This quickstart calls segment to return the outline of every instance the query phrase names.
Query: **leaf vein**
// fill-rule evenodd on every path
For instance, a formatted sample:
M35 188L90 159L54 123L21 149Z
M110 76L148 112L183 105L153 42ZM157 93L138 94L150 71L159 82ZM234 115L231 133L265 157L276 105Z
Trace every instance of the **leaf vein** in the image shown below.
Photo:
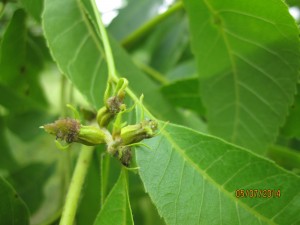
M235 38L243 41L253 45L262 49L276 57L286 64L287 68L288 66L293 72L294 70L290 65L281 55L267 47L257 42L241 36L242 35L236 34L226 29L224 29L225 32Z
M98 62L96 66L95 65L91 80L91 87L89 93L92 100L93 105L98 105L95 99L94 93L93 95L96 85L96 80L99 69L100 69L103 62L103 58L101 58Z
M289 96L288 95L282 87L269 73L265 71L254 63L239 54L240 53L234 52L234 56L235 55L250 66L259 72L263 75L265 75L268 79L269 77L269 80L273 82L285 96L288 100Z
M200 223L201 219L202 209L204 199L205 187L205 182L206 184L204 177L202 177L202 185L203 189L201 194L202 194L200 203L199 212L198 224L201 224L201 221Z
M222 185L225 189L225 185L229 183L237 174L238 176L238 172L239 173L247 167L251 165L250 164L248 161L248 163L244 165L240 168L234 173L232 173L234 174L227 179Z
M195 170L204 177L205 177L214 185L221 189L223 193L227 195L232 201L236 201L235 196L231 195L233 194L231 193L225 189L218 183L214 180L206 173L190 158L186 155L183 149L179 146L177 144L172 138L171 133L168 133L165 128L162 132L172 145L174 149L182 158L182 160L186 160L190 165ZM242 202L238 202L240 205L241 206L254 215L254 216L263 218L266 221L271 222L268 218L256 211L246 204Z
M57 34L53 39L52 42L52 44L55 44L56 40L57 41L66 34L71 31L77 26L84 21L81 19L74 22L74 23L62 32Z
M164 177L170 164L172 156L174 151L171 150L170 152L171 154L170 153L169 158L167 162L163 173L157 185L157 188L158 190Z
M175 225L177 224L177 216L178 218L177 214L178 216L177 210L178 212L177 206L178 208L178 201L180 194L182 186L183 172L184 172L185 164L185 160L183 160L183 163L180 177L179 186L178 192L176 197L175 206Z
M258 124L258 126L266 133L264 134L268 134L268 132L264 126L262 126L262 122L260 122L258 118L250 111L246 108L247 107L243 105L245 104L240 103L240 107L251 117L254 122Z
M281 208L281 210L276 213L271 219L271 221L272 221L276 222L274 221L277 216L278 216L291 204L296 198L297 197L299 201L299 192L300 194L299 190L297 195L296 193L289 202L288 204L285 204L285 206Z
M268 101L259 95L250 87L244 83L240 81L239 84L242 87L246 90L248 91L259 100L267 106L268 106L273 113L278 117L279 117L279 116L278 112L274 109Z
M67 74L71 77L72 77L71 68L72 65L74 64L78 57L80 53L80 52L85 44L89 38L89 35L85 35L78 46L76 50L74 56L73 54L72 60L71 58L67 65L67 70L69 74Z
M229 13L233 13L248 17L256 19L271 25L275 27L278 32L284 37L289 40L289 38L278 28L277 24L280 24L275 22L260 16L255 15L250 13L243 12L235 10L223 9L225 10L219 10L218 13L224 13L228 12ZM291 28L292 28L292 27L286 24L281 24L286 26Z

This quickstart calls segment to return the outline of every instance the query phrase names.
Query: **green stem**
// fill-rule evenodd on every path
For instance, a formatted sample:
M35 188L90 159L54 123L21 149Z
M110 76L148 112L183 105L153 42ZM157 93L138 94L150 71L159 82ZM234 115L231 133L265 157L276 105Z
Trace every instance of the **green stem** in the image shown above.
M179 10L183 8L183 3L180 1L170 7L168 10L152 19L136 30L128 36L121 41L121 43L125 48L129 48L131 47L139 40L151 31L155 26L168 17Z
M135 64L142 70L146 73L152 78L157 81L161 84L166 84L168 83L168 79L164 77L161 73L149 66L143 63L136 61L135 60Z
M71 83L69 86L69 94L68 92L69 96L68 103L70 104L74 104L74 85Z
M65 195L67 191L67 188L70 183L71 175L71 151L70 146L63 154L63 165L64 173L63 171L64 175L64 185L63 194Z
M109 76L109 77L108 81L112 81L116 83L118 82L119 78L116 72L116 70L112 52L109 41L107 33L103 23L101 19L100 14L96 5L95 0L91 0L92 5L94 13L96 17L97 22L100 32L105 51L107 64L108 64ZM154 119L154 117L141 103L135 94L128 88L125 89L128 94L134 101L135 102L141 106L148 115L149 116ZM175 6L171 7L174 8L174 7ZM174 10L175 9L171 10L174 11ZM176 8L179 6L175 7Z
M60 98L61 115L63 117L67 116L66 115L66 85L67 81L65 76L62 73L61 76L61 80L60 84L61 82Z
M87 174L88 169L93 153L93 147L83 145L79 155L75 169L73 175L69 188L66 198L66 200L63 211L62 216L60 221L60 225L72 225L74 220L79 200L80 194L86 174Z
M114 60L111 48L109 43L109 39L104 25L101 18L96 4L96 0L91 0L92 5L94 13L95 14L97 23L99 28L103 43L106 56L106 58L108 65L109 77L108 81L109 81L113 78L117 78L117 74L116 72Z

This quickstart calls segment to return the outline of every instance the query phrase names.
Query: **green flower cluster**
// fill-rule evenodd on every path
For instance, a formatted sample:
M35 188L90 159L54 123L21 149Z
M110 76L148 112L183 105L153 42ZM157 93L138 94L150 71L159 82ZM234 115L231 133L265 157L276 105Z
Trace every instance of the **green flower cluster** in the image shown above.
M106 90L104 98L105 105L98 110L97 115L97 122L100 127L82 125L79 120L70 118L60 119L51 124L47 124L42 127L48 133L56 136L56 139L62 140L69 144L69 143L76 142L91 146L106 143L107 147L107 152L120 160L123 165L129 167L132 158L131 147L143 140L153 137L158 127L158 122L151 120L144 120L139 123L132 125L125 125L122 121L122 115L126 110L126 105L124 104L125 90L128 85L128 81L124 78L121 78L118 83L112 96L111 95L111 88L109 84ZM113 130L111 133L108 129L108 125L114 120Z

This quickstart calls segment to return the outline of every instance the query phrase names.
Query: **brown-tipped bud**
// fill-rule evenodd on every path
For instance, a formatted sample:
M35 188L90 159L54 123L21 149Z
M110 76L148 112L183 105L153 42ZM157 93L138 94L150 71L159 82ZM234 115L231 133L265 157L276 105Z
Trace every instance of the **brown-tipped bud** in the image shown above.
M108 99L106 103L106 106L110 113L114 115L115 115L121 111L125 109L125 105L123 103L123 99L125 98L121 98L118 96L114 96L109 98Z
M64 141L68 143L77 142L87 145L97 145L103 143L105 143L105 135L103 131L98 128L91 126L82 126L78 121L74 119L67 118L65 119L60 119L54 122L55 123L48 124L43 126L44 130L48 133L56 136L56 139L59 139Z
M136 143L141 141L144 139L150 138L154 136L157 129L158 124L156 121L150 120L146 120L138 124L125 126L125 127L121 129L121 134L122 144L124 145L128 145L134 143Z
M129 167L130 164L132 159L132 155L131 148L126 146L121 146L117 149L119 150L115 153L115 157L119 159L122 164L127 167Z
M122 100L118 97L119 96L109 97L106 103L106 106L104 106L98 110L97 115L97 121L99 126L102 127L107 127L110 121L112 121L117 114L121 111L125 110L126 108L125 104L123 104L123 100Z
M79 132L80 128L80 124L77 120L69 118L65 118L67 119L60 119L56 121L53 123L47 124L43 126L45 131L48 133L56 136L56 139L59 139L67 142L68 143L76 142L78 139Z
M123 111L126 109L126 105L123 103L125 96L125 90L128 84L128 80L124 78L120 78L118 82L114 92L113 96L109 97L110 93L111 86L109 82L108 84L105 92L104 103L105 101L105 106L99 109L97 113L97 121L99 126L102 127L107 127L110 121L112 121L117 114L121 111Z

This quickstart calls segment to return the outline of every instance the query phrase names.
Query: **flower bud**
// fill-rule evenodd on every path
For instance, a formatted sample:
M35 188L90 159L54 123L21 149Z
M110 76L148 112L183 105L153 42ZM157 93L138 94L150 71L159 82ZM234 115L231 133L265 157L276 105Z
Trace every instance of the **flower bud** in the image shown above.
M67 118L65 119L60 119L51 124L47 124L43 126L44 130L48 133L56 136L56 139L59 139L64 141L68 143L77 142L87 145L97 145L103 143L105 143L105 136L104 132L100 129L92 126L85 126L81 125L78 120Z
M122 102L125 96L125 89L127 88L128 84L128 80L125 78L120 78L117 84L115 92L115 95L119 97Z
M139 142L143 140L143 139L147 139L153 137L155 134L155 130L156 132L158 124L156 121L150 120L146 120L138 124L125 126L121 129L121 133L120 135L123 142L121 143L124 145L128 145L130 144Z
M120 146L116 152L114 156L119 159L122 164L127 167L129 167L130 163L131 163L132 155L131 148L126 146Z
M123 103L125 96L125 89L127 88L128 84L128 80L124 78L120 78L116 86L113 96L105 99L107 100L105 102L107 108L111 113L115 115L120 112L120 111L125 110L125 106Z
M60 119L51 124L47 124L43 126L44 130L48 133L56 136L56 139L59 139L67 142L68 143L76 142L78 140L78 136L80 128L80 124L77 120L69 118L65 118L67 119Z
M85 126L81 125L78 137L78 142L79 142L86 145L97 145L103 143L105 143L105 133L100 129L96 127L90 126Z
M97 121L100 127L107 127L107 126L112 119L121 111L123 111L126 109L126 105L124 104L123 103L125 93L124 93L121 91L120 97L119 95L113 96L108 98L106 102L106 106L104 106L98 110L97 115Z
M113 115L115 115L121 111L125 109L125 105L123 103L124 98L120 98L119 96L115 96L108 98L108 99L106 103L106 106L109 112Z
M105 106L101 108L100 108L97 113L97 121L99 126L102 127L106 127L112 119L113 119L114 115L110 113L106 106Z

